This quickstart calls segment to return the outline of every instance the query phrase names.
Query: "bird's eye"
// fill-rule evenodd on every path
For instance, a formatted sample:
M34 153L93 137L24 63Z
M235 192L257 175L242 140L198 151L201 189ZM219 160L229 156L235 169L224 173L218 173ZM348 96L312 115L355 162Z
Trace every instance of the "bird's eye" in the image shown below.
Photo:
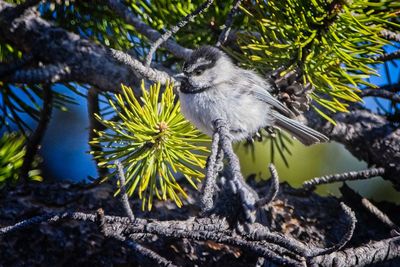
M194 71L194 73L197 77L198 76L202 74L204 70L200 69L198 69Z

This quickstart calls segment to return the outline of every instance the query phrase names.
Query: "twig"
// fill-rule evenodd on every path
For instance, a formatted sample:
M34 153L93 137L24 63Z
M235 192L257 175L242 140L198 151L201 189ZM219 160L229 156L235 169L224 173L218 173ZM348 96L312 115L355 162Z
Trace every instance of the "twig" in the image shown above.
M228 160L228 170L231 174L230 177L231 179L229 184L233 193L238 194L240 198L242 203L243 211L247 220L254 222L255 218L254 211L256 202L258 198L257 193L248 186L244 180L240 168L240 164L238 159L234 152L232 147L232 143L228 127L224 121L220 119L214 121L214 129L219 133L220 137L220 144L222 149Z
M213 208L214 204L213 198L215 190L216 184L216 177L218 174L216 168L217 158L219 150L219 142L220 138L218 132L215 132L213 135L211 147L211 153L208 159L206 169L206 174L202 189L201 191L200 206L203 212L208 212Z
M227 40L230 33L233 22L233 19L237 12L242 1L243 0L235 0L235 2L232 8L227 16L227 18L224 25L223 30L220 35L216 44L217 47L219 47L224 44Z
M102 233L107 237L111 237L116 239L122 242L138 254L137 257L142 263L145 261L150 261L151 264L156 264L156 266L160 266L177 267L173 263L167 260L155 252L131 240L129 240L124 236L122 235L122 231L121 227L113 227L108 223L103 209L99 208L96 213L96 220ZM129 215L131 211L129 207L130 212L127 212L130 220L132 222L134 221L133 214ZM117 160L116 163L119 172L124 170L119 170L122 165ZM119 175L120 181L125 179L121 177L124 177L123 173ZM124 209L127 202L123 201ZM144 257L142 258L138 257L139 255ZM148 264L144 264L147 266Z
M354 180L358 180L367 179L385 174L385 169L383 168L372 168L367 170L347 172L339 174L329 175L314 178L310 180L303 183L303 188L306 190L314 190L316 185L327 184L337 182L349 181Z
M400 233L400 227L393 222L390 218L377 207L371 203L368 199L364 198L362 198L361 201L362 205L372 214L383 223L387 225L390 228Z
M373 89L367 88L369 89L364 89L359 93L361 97L366 97L370 96L384 98L392 101L398 103L400 103L400 95L397 93L391 92L387 90L380 89L380 88Z
M139 19L137 17L128 7L124 5L122 1L116 0L103 0L109 6L110 10L114 11L118 16L122 18L128 23L135 27L137 31L145 36L152 42L155 42L163 36L158 32ZM171 40L167 40L161 45L164 47L170 52L174 55L179 58L188 59L193 50L181 46L175 42Z
M388 226L391 230L395 231L400 233L400 227L395 224L388 216L377 207L374 205L367 199L363 197L358 193L356 192L345 183L344 183L340 190L345 200L350 202L350 204L355 206L356 210L364 209L366 210L381 222Z
M242 233L247 240L258 241L263 241L271 243L277 245L304 257L309 255L309 250L304 244L297 240L293 238L269 231L269 229L262 225L257 223L251 224L245 224L244 232Z
M384 37L386 39L398 42L400 42L400 33L393 32L385 29L380 32L383 38Z
M174 26L169 30L168 30L161 36L152 44L148 53L146 57L145 62L146 67L150 67L153 55L161 44L167 41L172 35L176 33L182 28L190 21L193 21L195 17L201 14L207 10L211 5L214 1L215 0L207 0L191 13L183 18L178 24Z
M385 54L374 57L375 60L378 61L388 61L396 59L399 59L400 57L400 50L395 51L390 53L385 53Z
M26 151L23 163L20 172L21 177L26 180L28 179L28 173L31 168L32 164L39 149L42 140L46 130L51 117L52 110L53 104L53 93L50 85L46 84L43 87L43 106L40 115L39 121L37 126L35 130L28 140L26 146Z
M125 244L134 251L135 251L140 255L144 256L145 258L150 259L153 263L157 264L154 266L178 267L170 261L161 256L154 251L145 247L142 245L130 240L125 240Z
M160 236L178 238L185 238L203 241L210 240L221 243L237 246L253 252L261 256L266 257L272 261L280 265L298 266L302 266L299 262L291 258L282 256L263 245L261 245L256 242L248 241L236 236L230 236L222 232L215 232L204 229L207 226L203 226L202 230L196 230L192 228L187 228L191 225L183 225L165 224L164 222L161 224L149 222L145 227L141 225L138 229L134 226L125 231L135 233L136 231L154 234ZM192 230L185 230L190 229Z
M89 141L90 151L98 152L102 150L101 146L90 142L97 136L96 131L104 130L104 126L95 118L94 114L100 114L99 101L99 95L98 90L94 87L90 87L87 94L87 105L89 120ZM99 160L93 156L93 160L95 161L98 175L100 177L105 177L109 173L107 168L99 166Z
M349 242L353 235L357 220L354 213L347 205L342 202L340 204L342 209L347 217L347 219L349 222L345 233L341 239L338 243L330 247L322 249L316 249L308 256L311 257L315 257L321 255L328 254L338 250L342 248Z
M134 221L134 215L130 206L128 196L125 189L126 181L124 172L122 164L117 160L116 162L115 160L115 164L117 167L118 178L120 183L121 201L121 202L126 213L128 217L131 221Z
M65 212L61 213L51 213L33 217L19 222L11 226L7 226L0 229L0 236L3 235L12 233L20 230L25 229L44 222L52 223L53 222L57 222L63 219L73 219L81 221L89 221L93 222L96 220L96 216L91 214L87 214L79 212Z
M269 168L271 175L270 184L269 190L266 196L257 201L256 206L259 207L263 206L268 205L274 200L278 193L279 189L279 177L276 169L273 163L270 163Z
M5 12L5 19L9 20L13 20L18 17L22 15L26 10L31 8L37 5L41 0L26 0L26 1L13 7L7 7L7 9L11 9L9 11Z
M158 70L151 68L147 68L138 60L132 57L128 54L118 50L112 49L110 49L110 52L113 58L117 60L119 62L129 67L140 75L144 77L145 77L151 81L156 81L162 83L160 84L165 84L169 81L175 81L173 77L171 76L166 72Z

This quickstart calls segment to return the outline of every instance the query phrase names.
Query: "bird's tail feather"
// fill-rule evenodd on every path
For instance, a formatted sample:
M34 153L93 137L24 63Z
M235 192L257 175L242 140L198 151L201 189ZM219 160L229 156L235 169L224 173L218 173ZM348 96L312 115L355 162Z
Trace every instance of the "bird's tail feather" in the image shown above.
M308 127L295 120L289 118L283 115L273 111L273 115L275 119L275 125L285 130L291 134L302 143L305 145L311 145L316 143L325 142L329 141L328 137L320 133L319 132Z

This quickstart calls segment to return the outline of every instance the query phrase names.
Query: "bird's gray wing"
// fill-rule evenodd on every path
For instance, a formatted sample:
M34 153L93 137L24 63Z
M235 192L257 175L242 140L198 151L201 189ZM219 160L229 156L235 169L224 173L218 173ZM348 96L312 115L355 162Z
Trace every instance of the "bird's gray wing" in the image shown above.
M309 145L317 143L329 141L328 137L322 134L317 131L306 126L295 120L289 118L273 110L271 115L275 118L275 125L285 130L297 138L301 142L306 145Z
M255 85L253 89L255 90L251 90L251 94L253 94L257 99L270 105L276 110L280 112L282 114L288 117L294 117L294 114L282 103L271 95L265 88Z

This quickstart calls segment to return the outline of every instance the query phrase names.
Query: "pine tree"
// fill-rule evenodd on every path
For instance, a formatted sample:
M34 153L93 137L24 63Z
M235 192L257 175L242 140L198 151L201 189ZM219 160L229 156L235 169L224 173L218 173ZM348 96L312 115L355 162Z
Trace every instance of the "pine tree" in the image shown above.
M372 168L364 172L320 179L305 184L305 188L312 189L318 184L338 180L349 180L381 175L390 181L396 189L400 190L400 101L398 77L389 71L389 66L397 71L400 55L400 3L393 0L289 0L179 1L175 0L135 1L106 0L102 1L4 1L0 0L0 128L3 135L0 140L0 187L24 182L46 180L39 171L41 162L38 151L54 108L66 111L66 104L75 104L74 99L60 92L57 88L64 87L87 100L91 119L88 142L98 169L99 181L115 181L114 177L119 175L116 194L140 199L142 209L151 210L155 201L171 200L181 208L189 187L197 188L205 177L207 186L212 176L218 176L219 143L228 159L228 171L241 173L234 155L229 154L230 144L224 144L223 130L210 139L193 127L179 112L180 105L174 87L177 82L173 77L193 50L202 45L215 45L230 55L241 67L254 69L274 85L274 95L310 126L329 136L331 140L341 143L356 157L367 162ZM276 129L261 129L259 135L271 142L271 151L276 151L284 160L292 139ZM377 110L369 110L362 101L371 96L378 106ZM385 73L387 84L374 84L370 78ZM268 196L264 204L272 200L277 194ZM355 217L344 207L344 212L351 218ZM240 186L236 185L241 193L248 194ZM26 120L35 121L33 128ZM211 152L206 171L206 158Z

